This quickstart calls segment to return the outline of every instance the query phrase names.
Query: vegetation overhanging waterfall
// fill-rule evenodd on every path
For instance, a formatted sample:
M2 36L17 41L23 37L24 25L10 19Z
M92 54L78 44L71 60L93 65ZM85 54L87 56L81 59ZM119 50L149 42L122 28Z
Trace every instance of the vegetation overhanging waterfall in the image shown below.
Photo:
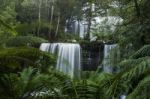
M80 67L81 69L80 64L81 66L80 61L80 46L79 44L67 43L42 43L40 47L40 50L52 53L57 55L57 63L56 68L60 71L61 71L71 76L72 77L80 77Z

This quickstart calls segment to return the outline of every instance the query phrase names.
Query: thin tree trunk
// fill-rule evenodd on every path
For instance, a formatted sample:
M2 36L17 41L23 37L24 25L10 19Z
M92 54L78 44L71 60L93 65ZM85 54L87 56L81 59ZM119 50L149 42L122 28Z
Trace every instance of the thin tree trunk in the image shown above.
M49 19L49 2L48 1L50 0L46 0L46 6L45 4L47 11L46 9L47 13L47 19Z
M138 18L140 18L140 14L141 15L139 6L137 0L134 0L135 7L136 13Z
M50 24L49 37L49 41L51 38L51 28L52 30L51 26L52 28L52 23L54 10L54 6L53 3L54 5L54 0L52 0L51 13Z
M60 13L58 16L57 25L56 29L55 36L56 37L58 33L60 21Z
M91 26L92 14L92 3L90 3L90 6L88 19L88 25L87 34L85 39L90 40L90 36Z
M91 17L89 17L88 23L88 27L86 39L89 40L90 40L90 36L91 24Z
M39 0L39 4L38 9L39 7L38 16L38 27L37 36L39 36L40 29L41 25L41 0Z
M39 10L38 13L38 27L37 36L39 36L40 29L41 25L41 2L42 4L41 0L39 0L39 4L38 9Z
M80 38L80 20L78 20L78 35Z

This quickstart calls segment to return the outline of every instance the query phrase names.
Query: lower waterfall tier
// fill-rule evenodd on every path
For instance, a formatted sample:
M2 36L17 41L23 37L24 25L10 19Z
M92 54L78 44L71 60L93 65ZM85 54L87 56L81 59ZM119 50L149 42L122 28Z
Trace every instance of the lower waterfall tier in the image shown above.
M52 53L57 55L58 58L57 59L56 69L65 73L66 74L67 74L72 77L80 77L81 65L81 61L80 63L81 58L80 55L81 57L80 52L80 46L79 44L67 43L42 43L40 47L40 50Z

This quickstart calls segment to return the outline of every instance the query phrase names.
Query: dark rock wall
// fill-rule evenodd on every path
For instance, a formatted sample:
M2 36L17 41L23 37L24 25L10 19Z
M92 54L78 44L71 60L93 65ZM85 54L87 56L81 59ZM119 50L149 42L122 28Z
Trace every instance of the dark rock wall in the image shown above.
M85 71L95 71L100 64L102 63L103 57L104 44L102 43L97 43L93 42L95 43L82 43L81 46L82 51L81 53L82 57L81 55L82 58L81 61L82 70Z

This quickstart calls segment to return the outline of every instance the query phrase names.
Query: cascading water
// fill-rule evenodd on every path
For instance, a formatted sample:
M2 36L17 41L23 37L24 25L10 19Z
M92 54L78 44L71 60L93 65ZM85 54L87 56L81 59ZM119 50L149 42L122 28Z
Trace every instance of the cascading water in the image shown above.
M126 99L126 95L121 95L119 99Z
M77 77L79 76L80 66L80 45L78 44L73 44L69 43L65 44L62 43L58 45L58 51L59 49L58 53L57 68L59 70L64 72L68 74L72 77L76 76Z
M103 67L104 72L106 72L111 73L113 70L111 60L111 56L110 58L111 53L110 55L112 49L116 47L118 45L116 44L110 44L112 45L105 44L104 47L104 54Z
M41 52L42 51L44 51L48 52L49 50L49 48L50 44L48 43L42 43L40 47Z
M58 58L57 57L57 62L56 66L57 70L61 71L71 76L72 77L80 77L80 69L81 67L80 64L81 66L80 61L80 46L79 44L65 43L42 43L40 47L40 50L48 52L55 54L57 54Z
M113 67L112 60L117 60L119 53L118 51L117 54L114 53L119 50L116 50L112 51L114 48L118 47L118 44L105 44L104 47L104 54L103 67L103 71L108 73L112 73L113 71ZM126 99L126 95L123 95L123 94L119 96L118 99ZM115 58L117 59L114 59Z

